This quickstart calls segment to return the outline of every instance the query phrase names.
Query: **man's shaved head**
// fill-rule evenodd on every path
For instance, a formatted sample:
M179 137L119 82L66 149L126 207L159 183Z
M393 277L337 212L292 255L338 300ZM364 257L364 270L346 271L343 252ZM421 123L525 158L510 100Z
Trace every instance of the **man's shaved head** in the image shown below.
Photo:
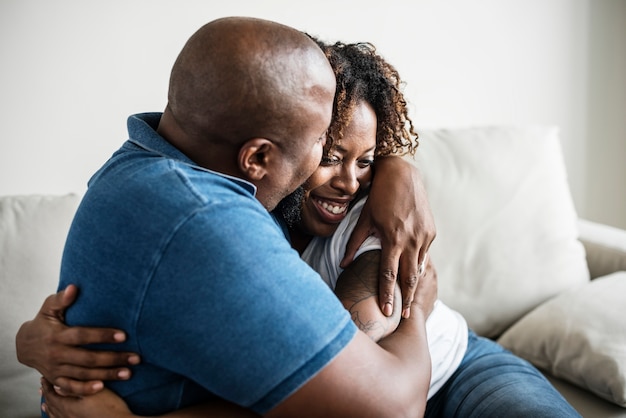
M310 175L319 162L319 147L313 147L313 141L325 136L325 131L330 123L335 87L334 73L325 55L316 43L304 33L288 26L260 19L243 17L230 17L215 20L201 27L186 43L173 66L170 79L168 102L158 129L161 135L197 163L207 168L247 179L257 185L259 198L268 208L289 193ZM254 145L254 155L242 155L244 144ZM262 142L250 143L255 138L262 138ZM282 172L274 170L282 165Z
M177 122L189 137L202 137L214 141L242 142L254 136L280 138L294 126L290 116L294 106L301 106L310 96L315 94L321 75L327 77L332 70L319 47L303 33L290 27L273 22L252 18L230 17L216 20L203 26L188 40L172 69L168 99L169 109Z

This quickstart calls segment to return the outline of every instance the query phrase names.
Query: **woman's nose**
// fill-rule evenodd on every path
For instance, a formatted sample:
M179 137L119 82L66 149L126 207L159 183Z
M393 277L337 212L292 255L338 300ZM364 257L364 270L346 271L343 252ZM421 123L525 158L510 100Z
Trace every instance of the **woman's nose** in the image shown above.
M357 175L356 171L356 167L349 165L344 165L340 173L335 179L335 183L337 188L341 190L344 194L353 195L357 193L359 189L360 185Z

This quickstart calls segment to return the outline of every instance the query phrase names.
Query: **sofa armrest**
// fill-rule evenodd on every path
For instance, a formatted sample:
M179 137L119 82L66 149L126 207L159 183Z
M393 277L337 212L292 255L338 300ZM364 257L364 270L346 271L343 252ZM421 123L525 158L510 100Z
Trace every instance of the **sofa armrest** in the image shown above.
M587 261L591 279L598 278L617 271L626 271L626 230L583 219L578 219L579 239L583 244L585 248Z

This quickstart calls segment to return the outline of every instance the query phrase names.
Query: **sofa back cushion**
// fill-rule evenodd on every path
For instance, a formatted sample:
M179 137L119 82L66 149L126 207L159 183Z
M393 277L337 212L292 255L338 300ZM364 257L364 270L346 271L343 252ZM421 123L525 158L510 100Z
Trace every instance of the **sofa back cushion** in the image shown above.
M583 246L577 239L577 216L570 193L557 129L552 127L488 127L447 130L420 130L420 145L414 160L422 172L437 227L437 235L430 252L438 273L440 297L444 302L462 313L476 333L495 338L519 318L547 299L563 291L586 283L589 279Z
M46 296L56 291L63 247L70 224L79 201L79 197L75 195L57 196L8 196L0 197L0 410L2 416L18 418L42 416L39 409L39 376L37 372L18 363L15 351L15 336L21 323L33 318Z

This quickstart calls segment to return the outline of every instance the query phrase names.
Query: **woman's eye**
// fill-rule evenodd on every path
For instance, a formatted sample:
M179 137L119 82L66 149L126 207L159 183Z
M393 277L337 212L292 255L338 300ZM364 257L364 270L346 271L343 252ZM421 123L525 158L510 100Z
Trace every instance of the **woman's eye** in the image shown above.
M374 160L364 159L363 160L359 160L358 163L359 167L364 168L366 168L371 166L374 164Z
M322 156L321 163L321 165L334 165L340 163L340 161L338 157L332 156L324 155L326 156Z

